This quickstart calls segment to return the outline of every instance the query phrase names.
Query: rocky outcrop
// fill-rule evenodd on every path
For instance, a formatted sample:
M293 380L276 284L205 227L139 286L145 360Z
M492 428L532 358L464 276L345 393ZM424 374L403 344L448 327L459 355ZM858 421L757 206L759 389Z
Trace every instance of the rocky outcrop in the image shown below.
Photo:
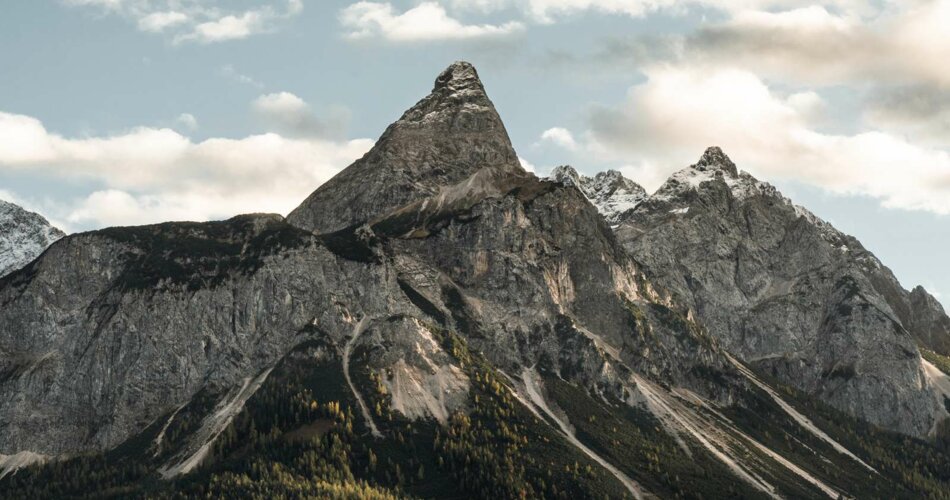
M631 180L624 177L619 171L613 170L598 173L593 177L581 175L571 166L559 166L552 170L549 179L567 185L576 186L598 210L612 227L617 225L627 213L631 211L641 202L647 198L647 193L640 185Z
M950 320L940 302L921 286L917 286L910 293L908 297L909 307L909 313L906 321L908 328L915 336L920 344L924 347L946 356L950 355Z
M927 436L948 413L927 388L917 344L938 345L950 338L942 310L920 292L907 293L888 269L858 242L782 196L774 187L740 171L719 148L709 148L698 163L673 175L660 189L627 215L616 232L628 251L644 265L649 276L687 304L721 345L758 369L818 397L844 411L884 427L919 436Z
M62 231L50 225L46 219L38 214L27 211L14 204L0 200L0 278L24 266L36 258L50 245L65 235Z

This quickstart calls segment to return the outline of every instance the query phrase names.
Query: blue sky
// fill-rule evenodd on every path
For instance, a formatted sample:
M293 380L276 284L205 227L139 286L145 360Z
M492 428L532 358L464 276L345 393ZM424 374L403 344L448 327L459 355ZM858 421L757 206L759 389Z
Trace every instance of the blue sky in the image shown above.
M741 168L780 187L787 196L865 242L909 287L921 283L937 294L950 293L950 273L945 256L950 239L950 71L950 1L649 0L468 0L368 2L287 0L7 0L0 21L0 196L38 211L68 231L181 219L207 220L253 211L287 212L317 186L363 153L388 124L429 91L436 73L456 59L475 63L521 157L541 175L557 164L570 164L587 173L615 167L652 190L672 172L692 163L708 145L720 145Z

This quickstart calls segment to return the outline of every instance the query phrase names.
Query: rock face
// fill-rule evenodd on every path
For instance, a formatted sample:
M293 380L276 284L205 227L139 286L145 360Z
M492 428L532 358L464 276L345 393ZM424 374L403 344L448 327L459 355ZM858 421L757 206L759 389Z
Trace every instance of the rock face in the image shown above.
M471 345L504 371L519 375L525 366L543 366L594 391L625 400L634 389L632 373L696 389L714 399L728 399L731 388L704 391L706 382L684 367L730 370L728 361L685 319L665 294L653 288L620 246L594 207L575 188L539 180L521 169L500 120L470 65L457 62L439 76L434 91L389 128L372 151L313 193L287 220L275 215L248 215L221 222L168 224L103 230L66 237L23 271L0 281L0 451L8 455L25 450L50 455L110 449L201 393L224 394L263 374L298 344L317 338L333 346L345 361L354 350L371 350L370 365L400 379L384 380L400 395L398 407L407 415L444 419L461 401L429 392L442 383L460 390L468 385L438 352L413 353L421 341L419 322L433 322L464 334ZM164 469L169 474L185 472L194 464L186 456Z
M945 312L942 304L921 286L916 286L909 295L909 313L906 321L908 328L916 337L922 346L944 355L950 355L950 319Z
M629 254L593 204L642 195L636 186L611 173L588 182L564 169L560 181L541 180L521 169L502 125L471 65L457 62L438 78L434 91L385 132L372 151L313 193L288 219L268 214L243 215L224 221L105 229L64 238L23 269L0 280L0 477L31 461L84 453L111 453L101 463L131 462L153 474L127 490L147 494L158 479L178 478L206 465L223 497L258 486L244 474L249 468L276 474L281 488L320 472L403 489L402 469L422 479L422 462L454 476L444 496L516 497L532 490L538 496L667 498L690 493L801 498L851 496L850 491L904 491L888 483L908 476L888 469L879 481L869 465L816 425L719 344L779 376L808 375L828 359L852 360L818 379L820 396L859 405L853 412L873 420L889 410L910 424L883 423L918 435L935 421L936 394L925 384L939 384L950 397L950 379L934 368L924 374L912 339L886 311L887 303L866 291L870 281L857 271L831 276L830 296L775 300L785 319L805 322L820 314L827 342L802 327L797 339L737 334L715 314L707 331L694 315L776 287L760 267L740 292L716 256L735 246L772 250L777 237L756 226L753 242L738 229L725 243L697 229L673 230L660 242L638 246L662 221L687 214L684 200L700 200L709 222L728 234L729 209L741 195L770 207L769 190L738 174L713 155L636 208L617 233L652 266L648 270ZM708 298L677 274L697 260L674 243L703 235L696 245L711 262ZM813 246L816 255L778 254L798 267L842 250ZM830 268L807 271L798 289L820 288ZM789 362L768 364L749 354L789 352ZM824 242L830 228L800 231L804 242ZM855 388L842 381L839 400L823 380L859 380ZM425 483L409 481L412 494L435 496ZM61 468L76 478L89 467L82 461ZM633 225L649 209L658 214L655 225ZM271 425L257 429L254 420L235 423L250 412ZM388 452L413 455L394 465ZM33 475L14 486L37 486ZM762 316L780 326L778 312ZM875 266L870 257L853 265Z
M430 94L410 109L397 121L388 127L376 144L364 157L323 185L287 217L292 224L319 233L331 232L378 215L424 196L435 193L439 187L461 181L485 166L509 173L522 170L503 123L486 93L474 67L468 63L456 62L439 75Z
M616 226L628 212L632 210L641 202L647 198L647 193L640 185L631 180L624 177L619 171L613 170L598 173L593 177L580 175L575 169L569 166L558 166L552 172L549 179L569 185L576 186L591 202L605 218L610 226Z
M942 401L927 390L916 342L935 349L945 349L950 333L941 307L921 289L908 294L889 270L861 244L782 196L774 187L740 171L719 148L709 148L698 163L673 175L659 190L626 216L616 233L625 246L646 267L648 275L686 303L723 346L762 371L818 397L840 409L884 427L926 437L947 414Z
M0 278L24 266L41 254L47 247L65 235L62 231L50 225L48 221L39 214L27 211L14 204L0 200Z

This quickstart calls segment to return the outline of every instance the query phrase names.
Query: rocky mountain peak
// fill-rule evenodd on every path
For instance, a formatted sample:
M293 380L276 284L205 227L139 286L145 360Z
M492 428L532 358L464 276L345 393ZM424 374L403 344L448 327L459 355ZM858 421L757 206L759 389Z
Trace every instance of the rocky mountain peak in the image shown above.
M24 266L36 258L50 245L65 235L62 231L54 227L41 215L26 210L14 204L0 200L0 278Z
M929 292L922 286L917 286L910 293L908 298L910 309L908 329L915 335L922 346L944 355L950 355L950 319L947 315L941 303Z
M581 176L574 168L568 165L562 165L554 168L548 178L554 181L570 186L576 186L580 187L581 183Z
M491 168L507 174L523 175L523 171L501 119L487 95L474 67L467 62L455 62L439 74L432 91L387 128L374 147L364 156L318 189L287 218L292 224L319 233L331 232L358 223L419 198L437 193L440 188L460 182L484 168Z
M700 159L692 168L702 171L720 170L727 174L732 178L737 178L739 175L737 167L725 153L719 147L714 146L707 148Z
M432 92L437 92L444 89L450 93L479 92L484 93L484 88L479 78L477 71L473 65L464 61L456 61L444 70L437 78Z
M624 177L620 171L612 170L597 173L593 178L579 174L573 167L564 165L553 169L548 179L570 186L576 186L598 210L605 218L610 225L617 225L626 213L632 210L641 202L648 197L646 191L637 183Z
M652 280L684 301L725 349L759 369L834 406L875 424L909 434L925 435L948 415L940 399L918 388L923 375L917 345L941 353L950 352L950 319L926 291L906 292L891 271L857 241L782 195L775 187L742 171L717 147L707 149L697 164L674 173L660 189L625 217L615 233L630 253L650 271ZM872 352L888 352L886 356L868 355Z

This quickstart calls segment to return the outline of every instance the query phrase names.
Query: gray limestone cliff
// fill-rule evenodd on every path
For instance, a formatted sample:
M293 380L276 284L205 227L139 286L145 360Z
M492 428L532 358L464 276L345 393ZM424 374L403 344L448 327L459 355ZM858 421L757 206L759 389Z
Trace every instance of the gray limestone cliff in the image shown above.
M856 240L783 197L774 187L743 172L718 148L709 148L698 163L673 175L660 189L627 215L615 232L628 250L645 266L647 274L687 304L724 347L758 369L818 397L840 409L881 426L914 435L927 436L947 414L942 397L935 396L922 365L917 342L934 349L945 349L950 336L945 313L922 289L911 294L904 290L889 269Z

